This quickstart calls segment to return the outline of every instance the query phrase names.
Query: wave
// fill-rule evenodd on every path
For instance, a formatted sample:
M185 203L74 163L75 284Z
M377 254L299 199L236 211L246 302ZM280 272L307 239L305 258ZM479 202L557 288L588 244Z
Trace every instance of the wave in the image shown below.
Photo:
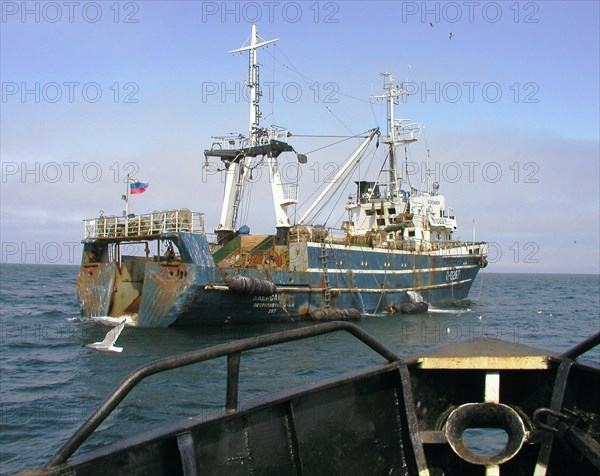
M127 314L120 316L116 317L106 316L101 316L85 318L79 318L81 322L91 321L99 323L105 325L113 327L121 323L124 318L126 322L126 326L131 327L135 327L137 324L137 314ZM73 317L69 319L74 319Z
M429 305L428 312L431 313L436 313L453 314L457 314L457 315L472 311L469 308L465 309L445 309L437 308L430 306Z

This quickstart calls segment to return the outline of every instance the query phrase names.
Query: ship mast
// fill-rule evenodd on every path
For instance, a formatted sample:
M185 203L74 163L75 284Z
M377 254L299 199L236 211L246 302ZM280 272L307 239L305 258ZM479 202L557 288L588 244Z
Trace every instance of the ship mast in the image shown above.
M250 91L250 106L249 135L250 147L257 146L260 133L259 123L261 115L259 103L262 93L259 88L259 67L257 61L257 49L280 40L279 38L272 40L264 41L258 34L254 23L251 31L250 44L241 48L229 51L229 53L233 53L249 51L249 79L247 85Z
M399 185L398 184L398 178L396 163L396 131L394 125L394 106L397 102L399 91L393 84L394 79L391 73L384 73L385 80L384 85L384 89L387 93L387 100L388 104L387 113L387 128L388 144L390 145L389 154L389 171L390 177L389 181L390 185L390 199L393 200L398 196ZM400 181L402 180L402 176L400 176Z
M216 231L219 241L221 241L234 233L245 176L245 168L251 166L253 157L251 154L246 165L244 154L239 154L230 161L227 167L225 182L225 188L222 209L219 224ZM277 41L278 39L265 41L257 34L256 25L253 25L248 45L228 52L233 53L249 51L249 78L247 84L250 94L249 133L249 148L257 147L260 141L260 119L261 115L259 103L262 94L259 88L259 68L257 60L257 49Z
M394 202L399 194L403 179L402 172L398 172L396 153L396 146L415 141L411 134L410 138L400 137L399 130L402 131L404 119L395 119L395 115L394 106L399 104L399 96L406 94L405 90L401 87L394 85L394 77L390 72L381 73L384 78L384 94L371 97L379 99L386 99L387 103L387 137L384 141L389 147L388 169L389 175L389 199Z

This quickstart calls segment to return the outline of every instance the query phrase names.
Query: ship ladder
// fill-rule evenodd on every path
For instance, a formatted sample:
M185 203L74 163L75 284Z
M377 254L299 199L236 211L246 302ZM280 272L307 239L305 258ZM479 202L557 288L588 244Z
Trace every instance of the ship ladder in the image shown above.
M323 279L325 288L324 292L324 296L325 308L329 308L330 305L331 291L328 272L328 256L326 247L325 238L321 239L321 253L320 257L322 265L323 271Z

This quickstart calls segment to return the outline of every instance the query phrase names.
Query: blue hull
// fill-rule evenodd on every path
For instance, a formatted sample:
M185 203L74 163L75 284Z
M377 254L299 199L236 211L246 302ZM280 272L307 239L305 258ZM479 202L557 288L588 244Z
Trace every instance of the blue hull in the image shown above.
M417 292L431 305L441 306L466 298L482 263L482 256L474 254L455 255L451 256L424 252L376 249L361 246L328 245L323 259L323 246L318 243L307 243L302 245L306 255L303 270L290 270L290 263L283 263L278 267L220 267L216 265L204 236L180 233L174 239L182 256L180 261L146 261L143 265L143 277L138 285L139 305L136 309L138 326L146 327L169 326L192 327L229 324L290 322L310 319L310 312L326 307L357 310L362 314L374 314L384 312L389 304L407 301L409 291ZM78 291L83 315L89 317L119 313L110 302L111 296L107 289L117 288L124 265L118 266L114 263L98 263L82 266L78 280ZM273 283L277 291L271 295L246 294L232 290L228 285L228 279L243 276Z

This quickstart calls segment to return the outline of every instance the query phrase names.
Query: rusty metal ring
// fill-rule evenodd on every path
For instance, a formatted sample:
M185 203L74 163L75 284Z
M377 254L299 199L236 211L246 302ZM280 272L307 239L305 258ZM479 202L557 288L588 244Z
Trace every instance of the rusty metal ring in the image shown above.
M460 406L451 412L445 424L445 433L447 440L455 453L469 463L480 465L497 465L509 460L519 452L526 438L526 429L522 418L515 410L508 406L500 403L468 403ZM478 455L467 448L462 438L464 431L469 428L498 428L504 430L508 436L508 440L504 448L496 454L488 455Z

